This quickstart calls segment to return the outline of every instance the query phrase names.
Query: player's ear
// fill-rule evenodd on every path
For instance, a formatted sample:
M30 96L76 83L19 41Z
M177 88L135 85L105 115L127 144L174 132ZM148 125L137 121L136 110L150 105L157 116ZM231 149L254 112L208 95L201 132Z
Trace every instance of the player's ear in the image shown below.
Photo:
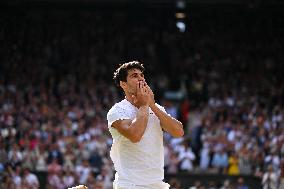
M120 81L120 87L124 89L126 86L126 82L122 81Z

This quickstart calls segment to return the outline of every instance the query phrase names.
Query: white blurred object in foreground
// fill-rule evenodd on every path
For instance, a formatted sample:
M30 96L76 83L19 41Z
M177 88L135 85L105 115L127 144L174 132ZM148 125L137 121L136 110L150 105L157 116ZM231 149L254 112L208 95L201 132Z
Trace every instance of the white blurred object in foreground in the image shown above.
M85 186L83 185L80 185L70 188L67 189L89 189Z

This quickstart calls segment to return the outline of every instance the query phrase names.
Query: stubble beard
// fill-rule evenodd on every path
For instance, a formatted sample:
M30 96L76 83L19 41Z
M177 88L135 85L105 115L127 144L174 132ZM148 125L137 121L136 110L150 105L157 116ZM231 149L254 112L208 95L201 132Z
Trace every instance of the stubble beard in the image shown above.
M129 88L128 91L128 95L129 93L131 97L133 95L136 96L137 95L137 91L138 90L134 89Z
M128 93L128 95L129 93L131 97L132 95L135 96L137 95L137 92L134 92L129 90Z

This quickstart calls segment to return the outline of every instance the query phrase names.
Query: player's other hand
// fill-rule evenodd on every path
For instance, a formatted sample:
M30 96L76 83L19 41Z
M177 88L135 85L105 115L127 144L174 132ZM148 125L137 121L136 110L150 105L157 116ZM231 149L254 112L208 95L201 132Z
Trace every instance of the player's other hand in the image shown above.
M149 106L151 102L151 97L149 92L147 88L147 84L143 81L139 81L138 83L137 81L137 93L135 97L133 97L134 101L134 104L139 107L142 106Z
M154 94L152 90L148 84L146 84L146 90L149 95L150 105L149 103L150 107L155 105L155 101Z

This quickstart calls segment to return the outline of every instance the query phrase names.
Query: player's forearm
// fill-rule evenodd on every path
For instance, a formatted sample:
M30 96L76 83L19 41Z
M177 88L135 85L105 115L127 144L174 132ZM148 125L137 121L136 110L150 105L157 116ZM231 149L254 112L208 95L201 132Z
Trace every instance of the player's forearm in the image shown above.
M149 113L149 106L141 106L138 110L136 119L131 123L130 127L132 130L132 134L131 141L134 142L139 142L141 139L146 129L148 121Z
M152 111L153 111L160 121L161 126L163 129L164 130L170 134L174 137L182 137L184 134L183 126L181 122L168 115L168 114L159 109L156 105L152 105L151 107Z

